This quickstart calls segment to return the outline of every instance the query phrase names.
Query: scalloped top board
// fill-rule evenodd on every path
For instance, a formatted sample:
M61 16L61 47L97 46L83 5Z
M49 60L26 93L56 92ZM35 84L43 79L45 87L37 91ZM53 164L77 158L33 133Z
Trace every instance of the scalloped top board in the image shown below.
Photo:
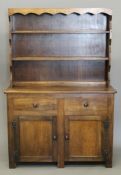
M13 15L17 13L24 15L26 15L32 13L38 15L45 13L48 13L53 15L56 14L61 13L67 15L72 13L76 13L81 15L82 14L89 13L93 14L104 13L111 16L112 15L112 11L111 9L101 8L59 8L53 9L49 8L51 9L41 8L31 8L33 9L25 8L11 8L9 9L8 10L9 16Z

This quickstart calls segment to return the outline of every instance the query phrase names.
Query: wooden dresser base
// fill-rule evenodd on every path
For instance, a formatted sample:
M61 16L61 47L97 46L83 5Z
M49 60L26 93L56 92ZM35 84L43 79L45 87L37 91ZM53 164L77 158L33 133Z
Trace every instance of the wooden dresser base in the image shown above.
M110 87L96 90L89 88L74 88L67 91L61 91L55 87L54 91L44 88L44 91L40 90L28 89L10 88L4 93L7 93L8 109L8 126L9 148L9 162L10 168L16 168L16 163L29 162L57 162L58 167L64 167L64 162L84 162L100 162L105 163L105 167L112 167L112 151L113 129L113 117L114 95L115 91Z

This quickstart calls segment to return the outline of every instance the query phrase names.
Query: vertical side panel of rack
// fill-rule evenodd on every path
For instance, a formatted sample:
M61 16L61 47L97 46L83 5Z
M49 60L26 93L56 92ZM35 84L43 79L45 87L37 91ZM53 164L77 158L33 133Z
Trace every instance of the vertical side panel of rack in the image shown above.
M109 32L108 40L108 44L107 42L108 48L108 56L109 60L108 65L108 79L107 84L109 87L110 83L110 76L111 62L111 56L112 58L111 51L112 37L112 16L109 16L109 22L108 22L110 34Z
M9 14L9 58L10 72L10 85L12 88L12 33L11 35L12 30L13 16L10 16Z

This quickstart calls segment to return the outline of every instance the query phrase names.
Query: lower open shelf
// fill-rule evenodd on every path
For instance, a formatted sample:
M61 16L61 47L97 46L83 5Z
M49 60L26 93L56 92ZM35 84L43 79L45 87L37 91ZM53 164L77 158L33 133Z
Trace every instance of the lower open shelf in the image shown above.
M91 57L81 56L72 56L74 57L70 56L65 56L67 57L63 56L52 56L48 57L50 56L46 57L47 56L43 57L40 57L42 56L36 57L37 56L33 57L35 56L31 57L15 57L11 59L14 61L37 61L41 60L39 61L43 60L42 61L46 60L50 61L57 60L61 60L59 61L64 60L75 60L73 61L80 60L109 60L109 58L107 57L97 57L89 56Z

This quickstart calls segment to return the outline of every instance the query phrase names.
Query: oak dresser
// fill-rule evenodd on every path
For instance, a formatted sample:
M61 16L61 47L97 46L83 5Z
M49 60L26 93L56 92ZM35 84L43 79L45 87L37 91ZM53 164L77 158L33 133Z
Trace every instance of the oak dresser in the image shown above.
M15 168L17 164L24 162L50 162L57 163L57 166L63 168L65 163L74 162L99 162L105 164L106 167L112 167L113 132L114 95L116 92L110 85L109 75L111 64L111 47L112 25L112 12L110 9L96 8L68 8L66 9L9 9L10 35L9 33L10 51L10 86L5 92L7 95L8 124L9 159L9 168Z

